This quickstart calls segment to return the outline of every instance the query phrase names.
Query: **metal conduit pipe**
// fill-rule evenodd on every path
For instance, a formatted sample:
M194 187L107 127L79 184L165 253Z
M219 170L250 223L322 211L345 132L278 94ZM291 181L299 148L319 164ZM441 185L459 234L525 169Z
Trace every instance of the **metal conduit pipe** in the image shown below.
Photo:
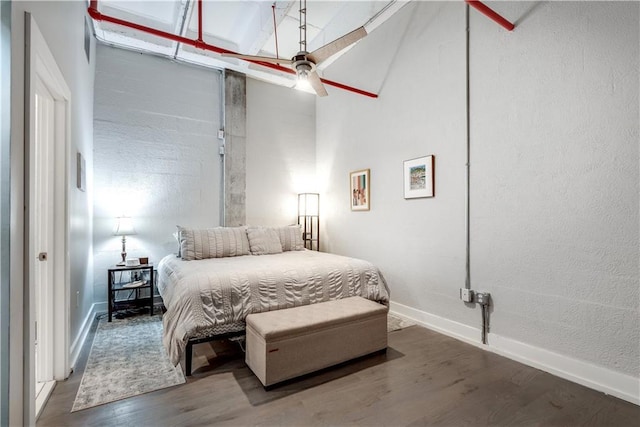
M163 38L220 54L225 53L238 54L236 52L216 46L208 44L201 40L194 40L178 35L131 22L104 14L98 11L98 0L91 0L88 10L88 14L96 21L103 21L130 28L151 34L155 36ZM365 96L373 98L378 98L377 94L366 91L333 81L322 78L320 79L324 84ZM242 60L285 73L295 75L296 71L274 64L252 60L242 59ZM201 19L199 16L199 35L201 32Z
M470 291L471 287L470 240L471 225L470 220L470 186L471 182L470 175L471 135L470 125L471 123L471 113L470 109L471 105L470 80L470 28L469 1L465 6L465 59L466 95L466 155L465 170L466 174L465 191L465 238L466 242L465 277L465 288ZM489 293L474 293L472 297L472 302L480 304L482 316L481 332L481 340L483 344L487 344L488 331L489 325Z
M470 33L469 10L468 3L465 7L465 41L466 69L465 73L466 81L466 150L465 169L466 173L465 192L465 237L466 241L465 266L465 289L471 289L470 256Z
M220 162L221 169L220 174L220 182L221 192L219 213L220 212L219 222L221 226L226 226L226 213L225 209L226 197L226 125L226 96L225 85L226 73L224 69L222 69L220 75L220 80L219 89L221 94L220 99L220 130L222 130L222 139L219 144Z

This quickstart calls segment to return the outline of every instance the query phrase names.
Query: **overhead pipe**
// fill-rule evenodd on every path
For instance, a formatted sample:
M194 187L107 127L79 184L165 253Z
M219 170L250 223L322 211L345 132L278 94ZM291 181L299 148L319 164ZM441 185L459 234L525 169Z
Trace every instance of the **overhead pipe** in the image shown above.
M198 0L198 37L197 41L203 43L204 43L203 38L202 31L203 33L202 16L202 0Z
M510 22L493 10L480 1L478 0L465 0L467 4L471 6L503 27L508 31L512 31L516 26Z
M199 39L194 40L178 35L138 24L101 13L98 9L98 0L91 0L88 10L88 14L96 21L103 21L130 28L151 34L155 36L192 46L201 49L221 54L224 53L239 54L233 51L209 44L202 40L201 0L199 0ZM377 94L366 91L326 79L320 78L324 84L372 98L378 98ZM275 64L254 60L242 59L242 60L285 73L295 75L295 71Z

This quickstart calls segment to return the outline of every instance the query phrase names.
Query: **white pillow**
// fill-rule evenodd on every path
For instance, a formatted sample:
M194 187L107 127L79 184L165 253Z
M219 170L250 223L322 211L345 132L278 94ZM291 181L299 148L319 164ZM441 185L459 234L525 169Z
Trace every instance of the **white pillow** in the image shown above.
M247 229L247 233L250 249L252 255L260 255L282 253L282 245L277 232L273 228L257 227L250 227Z
M176 226L178 227L178 231L174 232L173 235L177 243L178 247L177 253L176 255L177 257L181 257L181 248L180 231L180 226Z
M178 226L180 241L180 251L182 260L192 260L238 256L249 254L249 244L245 227L221 227L206 229L189 229Z
M284 251L299 251L305 249L304 244L302 238L302 233L300 225L290 225L288 226L277 227L273 229L275 229L279 236L283 252Z

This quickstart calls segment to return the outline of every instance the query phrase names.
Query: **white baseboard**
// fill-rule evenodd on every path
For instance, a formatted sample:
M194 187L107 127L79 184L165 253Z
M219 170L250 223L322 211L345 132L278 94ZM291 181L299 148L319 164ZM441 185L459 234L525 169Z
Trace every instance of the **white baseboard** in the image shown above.
M577 359L494 334L489 333L489 348L496 353L547 372L557 376L622 399L640 406L640 379L590 363Z
M41 390L37 393L36 397L35 406L35 416L36 422L39 417L43 409L54 389L56 385L56 381L55 380L42 384Z
M85 318L78 334L70 347L70 366L71 370L74 370L79 356L96 315L107 311L107 306L105 302L100 303L94 303Z
M477 346L481 345L480 335L481 333L480 329L476 328L417 309L398 303L390 301L390 312L413 321L428 328L460 340Z
M509 358L568 380L619 398L640 406L640 379L632 376L615 371L577 359L524 343L492 333L488 334L488 345L483 345L480 340L482 330L401 304L391 301L390 306L390 312L413 321L423 326L481 348Z
M98 302L93 304L95 311L96 314L100 314L107 313L107 302L105 301L101 302Z

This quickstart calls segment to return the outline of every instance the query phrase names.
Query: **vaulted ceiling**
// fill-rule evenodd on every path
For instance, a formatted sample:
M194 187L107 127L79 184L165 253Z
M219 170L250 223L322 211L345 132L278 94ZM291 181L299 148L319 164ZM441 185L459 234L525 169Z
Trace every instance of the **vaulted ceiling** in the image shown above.
M243 54L276 57L276 33L278 42L278 56L284 58L292 58L299 50L299 1L260 1L236 0L218 1L202 0L202 38L205 43ZM95 34L100 41L116 46L162 55L179 60L210 67L232 69L263 80L292 87L296 84L293 76L233 58L223 57L216 53L153 35L146 32L107 22L94 21ZM351 0L347 1L330 1L306 0L307 50L310 52L363 25L369 34L404 6L408 1L391 0L377 1ZM198 0L163 0L155 1L102 0L98 3L99 11L103 14L191 39L198 39ZM319 73L348 50L348 47L318 67Z

